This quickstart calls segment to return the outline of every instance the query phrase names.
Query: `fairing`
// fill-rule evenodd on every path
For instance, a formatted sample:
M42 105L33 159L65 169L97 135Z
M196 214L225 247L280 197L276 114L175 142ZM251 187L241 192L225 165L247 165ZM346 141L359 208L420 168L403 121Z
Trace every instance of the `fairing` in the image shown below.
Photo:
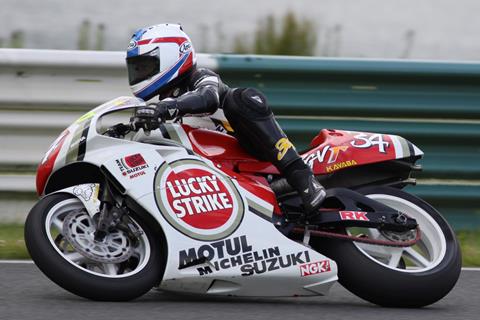
M36 185L38 196L43 194L47 183L53 172L64 166L74 162L84 161L87 146L91 147L93 145L87 140L93 140L97 148L103 145L107 147L112 139L104 136L99 136L96 132L97 123L100 117L111 112L132 108L136 106L145 105L144 101L140 99L129 97L119 97L103 104L83 115L67 128L53 143L37 168ZM123 144L128 143L130 141L118 140L118 144ZM108 156L108 152L104 155Z
M400 136L374 133L324 129L311 142L311 149L302 154L302 158L313 169L314 173L318 175L331 173L345 168L387 161L396 159L413 158L418 158L422 156L423 152L410 142Z
M276 201L272 191L262 183L251 177L241 175L190 150L198 151L181 125L170 124L166 131L185 146L140 143L135 136L130 139L118 139L105 136L98 132L99 120L104 114L144 104L140 99L120 98L109 102L93 110L75 122L53 148L45 162L53 163L52 173L73 162L87 162L100 168L109 174L109 178L119 183L127 196L154 218L164 233L168 252L166 266L160 289L192 293L250 296L281 296L325 294L337 279L337 267L334 261L304 245L288 238L278 231L271 220ZM56 191L71 194L81 199L90 215L99 214L98 184L83 184ZM241 150L224 151L232 157L244 155ZM44 180L39 180L38 187L41 194L45 188ZM49 169L44 163L39 171Z
M402 137L394 135L338 130L324 129L312 140L309 150L301 153L301 157L312 169L315 175L323 175L332 173L346 168L397 159L412 158L416 159L422 156L423 152L417 147ZM270 163L259 161L244 151L238 143L236 139L225 134L203 129L194 129L185 125L181 128L187 133L194 151L218 163L225 163L244 173L279 174L278 170Z

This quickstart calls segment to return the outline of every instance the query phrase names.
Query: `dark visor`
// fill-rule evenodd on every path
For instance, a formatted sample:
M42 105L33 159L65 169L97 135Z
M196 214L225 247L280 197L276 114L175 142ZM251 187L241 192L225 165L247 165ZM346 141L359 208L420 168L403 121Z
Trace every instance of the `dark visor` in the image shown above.
M142 55L137 56L133 57L129 57L126 59L127 63L129 82L130 85L134 85L151 77L156 74L160 71L160 63L158 53L158 48Z

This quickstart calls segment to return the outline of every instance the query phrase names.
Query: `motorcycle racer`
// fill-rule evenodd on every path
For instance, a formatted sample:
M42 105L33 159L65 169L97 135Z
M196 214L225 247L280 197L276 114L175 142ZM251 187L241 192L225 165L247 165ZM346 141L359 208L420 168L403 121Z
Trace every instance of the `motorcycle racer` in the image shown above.
M195 51L189 38L180 25L167 23L139 29L135 32L128 47L126 61L130 86L135 96L147 101L158 95L160 101L136 110L134 125L147 129L148 124L157 119L171 120L184 115L195 116L189 125L227 132L235 136L241 145L250 153L259 159L273 163L291 185L300 195L307 214L312 214L322 203L326 195L325 189L315 178L310 167L306 165L275 119L264 94L255 88L229 88L214 71L203 68L197 68Z

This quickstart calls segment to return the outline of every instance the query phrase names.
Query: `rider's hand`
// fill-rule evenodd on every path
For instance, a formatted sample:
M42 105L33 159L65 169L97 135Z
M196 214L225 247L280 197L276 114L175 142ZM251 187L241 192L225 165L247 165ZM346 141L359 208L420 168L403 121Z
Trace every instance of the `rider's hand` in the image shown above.
M145 107L143 107L136 109L135 114L131 121L134 129L138 131L141 127L142 128L147 131L153 130L158 128L160 123L170 120L175 119L179 115L179 111L177 108L177 103L175 99L166 99L157 103L153 103L149 104Z
M149 131L158 128L159 124L159 117L156 109L153 105L149 105L145 107L136 108L134 116L131 120L132 126L135 131L142 129L145 131Z
M149 106L154 106L156 110L156 112L158 116L162 121L171 120L175 119L179 114L179 110L177 108L177 103L176 99L170 98L168 98L154 104L150 104Z

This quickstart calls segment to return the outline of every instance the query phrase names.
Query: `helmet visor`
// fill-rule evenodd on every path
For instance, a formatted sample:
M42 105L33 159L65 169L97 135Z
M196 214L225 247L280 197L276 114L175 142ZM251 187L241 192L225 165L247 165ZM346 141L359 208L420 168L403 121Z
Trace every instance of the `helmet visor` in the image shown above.
M160 64L158 52L158 48L142 55L131 57L126 58L128 71L129 83L130 85L134 85L151 77L159 73L160 69Z

